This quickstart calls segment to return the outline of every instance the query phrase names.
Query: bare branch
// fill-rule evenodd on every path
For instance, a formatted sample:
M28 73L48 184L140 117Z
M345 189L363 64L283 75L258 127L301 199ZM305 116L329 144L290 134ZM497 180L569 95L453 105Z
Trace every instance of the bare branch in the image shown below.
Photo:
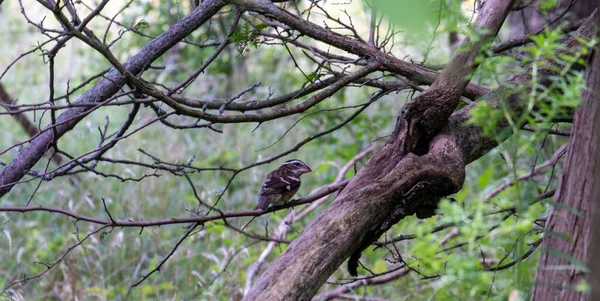
M85 107L71 108L57 117L57 127L55 135L45 129L26 147L22 149L17 157L8 164L0 173L0 197L10 191L15 184L42 156L53 139L58 139L71 129L89 113L89 109ZM125 64L129 74L137 74L141 72L150 64L183 38L203 24L225 5L219 0L206 0L189 15L182 19L163 34L145 46ZM106 77L80 97L77 103L99 103L107 99L117 92L125 83L125 78L116 69L112 69Z

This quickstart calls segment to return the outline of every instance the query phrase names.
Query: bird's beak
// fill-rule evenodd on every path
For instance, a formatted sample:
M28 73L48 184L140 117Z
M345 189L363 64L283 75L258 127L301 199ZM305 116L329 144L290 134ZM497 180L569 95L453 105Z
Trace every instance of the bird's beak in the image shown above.
M303 172L304 173L308 173L312 172L312 169L310 167L306 166L305 167L304 166L302 170Z

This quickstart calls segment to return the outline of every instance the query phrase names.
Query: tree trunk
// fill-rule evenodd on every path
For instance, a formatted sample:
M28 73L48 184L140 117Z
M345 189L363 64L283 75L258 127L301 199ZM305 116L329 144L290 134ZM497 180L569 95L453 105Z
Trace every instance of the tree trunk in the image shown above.
M424 151L417 155L405 152L405 140L410 125L399 116L396 129L384 147L373 156L330 206L314 219L310 224L269 267L256 282L244 300L309 300L313 295L346 258L364 246L371 234L378 233L403 217L412 214L428 215L440 197L453 193L463 186L465 166L496 146L496 140L484 137L480 128L463 124L469 117L469 106L454 113L440 133L428 142ZM500 106L499 102L504 102L521 113L522 102L517 95L508 96L504 88L489 95L488 104ZM462 77L449 77L443 75L439 77L458 82L454 85L433 84L428 95L443 97L453 93L444 89L456 89L463 81ZM277 16L277 10L262 8L266 5L261 1L237 0L226 0L239 4L250 10L255 10ZM507 85L518 85L530 88L531 75L525 73L512 75ZM577 32L582 37L594 34L594 23L588 22ZM570 39L564 49L574 49L578 47L576 39ZM544 70L545 74L557 76L550 70ZM553 70L560 70L560 66L554 66ZM492 2L485 2L488 9ZM498 9L492 13L501 14Z
M600 182L600 168L595 168L593 195L594 208L592 230L592 239L590 243L590 247L591 251L588 255L588 260L591 270L591 274L589 280L589 286L591 289L591 296L590 300L600 300L600 258L594 254L600 254ZM591 69L597 71L592 73L594 75L593 86L590 85L590 99L595 99L595 133L598 134L597 130L600 129L600 57L600 46L596 48L596 58ZM600 141L590 141L596 145L596 151L595 158L596 162L600 162ZM600 0L596 0L597 7L600 7ZM597 26L600 26L600 16L597 20Z
M600 95L600 61L597 50L586 75L588 92L583 95L584 102L580 105L575 114L570 144L563 174L560 180L554 201L561 206L555 206L546 223L542 252L538 266L536 281L531 300L535 301L550 300L585 300L587 296L582 292L576 290L575 286L585 280L585 272L583 266L586 261L590 247L592 210L594 202L600 202L598 191L600 187L600 178L598 174L600 163L598 156L600 140L600 107L599 103ZM598 297L591 300L600 300ZM595 222L600 224L600 219ZM594 290L598 289L597 285Z

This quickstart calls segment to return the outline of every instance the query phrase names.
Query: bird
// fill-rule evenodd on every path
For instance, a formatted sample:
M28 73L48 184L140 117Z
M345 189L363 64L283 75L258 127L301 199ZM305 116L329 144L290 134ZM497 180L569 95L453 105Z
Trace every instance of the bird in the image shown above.
M257 202L258 203L254 210L260 209L265 211L271 204L276 205L280 205L290 200L296 193L300 187L301 183L300 177L302 174L312 172L310 167L300 160L296 159L292 159L285 162L277 169L269 173L263 183L260 190Z

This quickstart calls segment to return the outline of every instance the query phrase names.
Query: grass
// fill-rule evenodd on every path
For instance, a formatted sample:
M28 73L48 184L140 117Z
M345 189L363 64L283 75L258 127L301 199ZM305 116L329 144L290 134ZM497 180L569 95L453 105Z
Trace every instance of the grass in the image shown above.
M129 287L151 269L169 252L187 228L177 225L141 229L116 228L92 237L41 278L11 289L7 296L23 300L60 300L77 298L81 300L193 300L237 300L243 292L247 270L265 248L266 242L257 242L227 229L218 221L206 226L184 242L161 270L133 290ZM480 249L460 249L439 253L438 243L451 229L430 235L427 230L445 222L447 218L464 218L464 223L458 226L463 233L448 243L456 243L467 237L472 246L477 244L472 238L500 219L471 220L464 217L510 204L506 199L518 198L514 190L507 190L502 201L482 202L482 194L510 174L499 155L501 148L468 167L466 186L457 195L463 208L449 205L443 208L444 215L421 221L412 217L395 226L387 235L418 233L420 238L397 246L407 260L425 274L448 273L441 279L426 281L406 277L389 285L358 289L352 293L398 298L398 287L406 288L407 297L415 298L481 295L493 280L490 273L481 272L477 259ZM270 121L259 126L252 124L217 125L222 134L205 129L175 131L155 122L121 143L107 153L107 157L152 163L140 148L167 162L182 163L195 156L194 167L223 166L237 168L271 157L293 147L307 137L332 126L352 113L347 110L312 115L284 134L300 117L296 116ZM105 198L108 210L115 219L145 220L189 216L185 208L194 208L197 202L186 179L159 171L160 177L149 177L139 182L125 182L88 173L80 175L76 185L67 178L59 178L49 182L35 180L18 185L0 200L0 206L24 206L33 195L31 204L63 208L98 218L108 218L100 199ZM299 196L306 196L312 189L331 182L345 163L375 139L389 134L398 111L406 99L404 94L384 97L346 127L306 145L298 151L275 162L245 171L237 176L219 204L221 210L253 209L259 188L266 174L287 159L299 157L313 167L314 172L304 177ZM68 248L98 226L43 212L21 214L1 212L0 257L0 287L4 287L14 280L43 271L47 268L34 262L52 263ZM190 97L208 99L233 95L231 88L261 80L264 84L255 95L259 99L268 96L267 84L280 94L300 87L302 80L294 71L292 62L280 60L273 67L268 63L285 50L273 48L253 49L245 60L229 55L233 72L219 75L219 65L196 81L187 92ZM47 67L37 53L22 59L1 81L19 103L38 103L48 98ZM109 133L118 129L128 112L128 107L112 107L96 110L59 141L60 148L76 156L95 149L99 140L98 127L102 128L109 117ZM65 90L68 80L72 86L109 65L78 42L63 49L57 59L56 82L58 91ZM0 13L0 25L9 41L0 45L0 67L4 67L20 53L30 49L42 37L30 27L23 27L15 2L7 2ZM213 204L232 174L223 170L189 174L202 200ZM510 251L518 234L512 231L518 220L510 219L481 243L490 257L500 258ZM370 89L350 88L326 100L319 108L330 108L361 103L368 99ZM11 117L2 114L0 150L28 138ZM397 266L386 261L390 255L386 249L364 251L362 262L378 272ZM134 177L153 172L139 167L100 163L98 167L103 173ZM512 269L497 273L493 287L495 300L503 300L516 280L511 280ZM156 116L143 107L132 128L141 127ZM277 212L266 217L271 232L288 212ZM131 52L140 41L125 39L114 51ZM540 205L531 209L523 218L539 218L544 208ZM255 220L248 230L264 234L263 220ZM535 274L534 258L524 263L528 269L527 280ZM533 158L521 158L519 172L526 172ZM9 162L18 152L14 149L0 156L0 161ZM41 124L48 124L50 116L27 115ZM300 232L316 212L293 226ZM267 262L275 258L286 246L280 245L270 254ZM347 275L343 268L329 280L335 281ZM184 73L197 65L192 58L180 73ZM46 156L34 167L43 170L48 162ZM241 228L249 219L228 220ZM148 78L159 77L161 71L148 71ZM286 239L292 239L299 233L291 230ZM335 288L336 284L325 284L324 290ZM191 120L177 117L182 124ZM285 135L284 139L266 148Z

